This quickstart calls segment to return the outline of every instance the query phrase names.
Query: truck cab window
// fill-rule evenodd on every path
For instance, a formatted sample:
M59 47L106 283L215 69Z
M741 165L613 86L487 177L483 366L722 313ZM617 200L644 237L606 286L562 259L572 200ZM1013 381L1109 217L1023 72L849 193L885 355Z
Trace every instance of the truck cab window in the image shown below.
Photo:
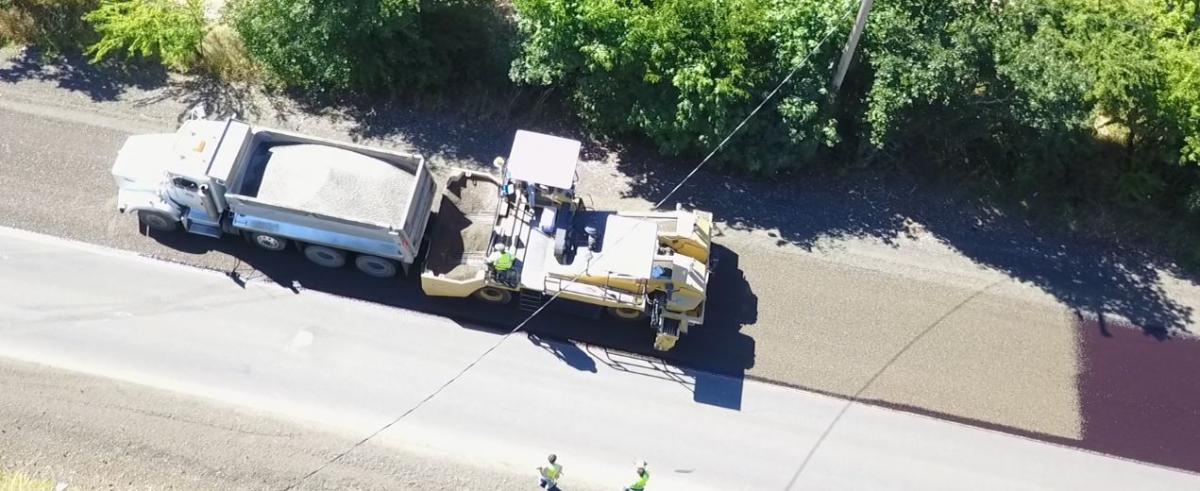
M194 182L190 180L183 178L176 178L172 181L174 186L185 190L194 192L198 190L198 185Z

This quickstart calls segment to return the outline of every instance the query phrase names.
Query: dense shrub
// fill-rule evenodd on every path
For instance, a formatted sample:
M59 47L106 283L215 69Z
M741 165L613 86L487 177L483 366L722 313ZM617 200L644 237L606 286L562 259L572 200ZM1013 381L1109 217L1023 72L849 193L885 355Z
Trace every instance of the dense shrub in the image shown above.
M734 0L672 0L641 2L613 2L605 0L516 0L519 28L526 38L521 55L511 70L513 79L527 83L565 86L584 120L595 130L610 134L638 134L647 136L666 154L702 154L717 145L754 107L788 69L802 62L787 49L812 46L822 33L806 29L818 24L821 31L828 30L826 9L806 1ZM796 82L787 88L784 106L772 105L745 130L748 136L720 156L750 170L767 171L794 164L803 157L785 151L792 143L831 142L828 120L820 117L818 92L828 72L805 65Z
M91 43L95 39L95 34L87 23L82 20L83 15L95 8L99 0L0 0L0 44L11 43L36 45L50 53L76 50Z
M424 86L442 78L439 68L432 63L428 43L420 36L418 0L345 0L328 2L320 0L248 0L234 5L232 17L234 27L241 35L248 51L275 81L283 85L314 91Z
M516 35L511 23L495 0L425 0L419 13L420 31L430 50L430 58L441 82L470 85L483 88L502 88L509 85L508 72L516 51Z
M127 56L158 59L167 67L182 71L192 68L200 54L200 47L205 34L204 0L104 0L100 7L84 16L100 36L100 40L88 49L95 63L114 53L123 53Z
M417 89L439 89L446 84L480 83L495 86L507 84L507 68L511 60L514 38L496 3L490 0L349 0L334 2L315 0L243 0L232 7L232 23L244 41L246 49L277 84L312 91L389 93Z
M897 0L881 3L873 16L863 52L870 69L861 74L869 78L865 119L872 144L942 165L985 168L1022 186L1063 191L1085 187L1090 195L1114 197L1125 203L1158 199L1176 203L1189 186L1171 186L1169 181L1195 178L1176 174L1167 180L1168 167L1196 162L1200 114L1200 38L1196 31L1196 5L1148 0L1093 2L1085 0L1044 0L998 4L961 0Z

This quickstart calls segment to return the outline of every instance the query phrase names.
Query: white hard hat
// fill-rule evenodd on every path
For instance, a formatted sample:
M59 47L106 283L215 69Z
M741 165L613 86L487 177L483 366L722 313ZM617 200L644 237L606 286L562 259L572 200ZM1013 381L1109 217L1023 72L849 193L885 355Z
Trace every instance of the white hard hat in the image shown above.
M500 243L498 243L497 245L496 243L494 250L497 252L504 252L506 248L504 244Z

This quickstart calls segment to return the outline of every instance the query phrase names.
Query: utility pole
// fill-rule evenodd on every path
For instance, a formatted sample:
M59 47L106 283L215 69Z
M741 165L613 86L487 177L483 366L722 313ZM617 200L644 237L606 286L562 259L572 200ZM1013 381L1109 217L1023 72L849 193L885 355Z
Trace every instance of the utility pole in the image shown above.
M870 11L873 5L873 0L862 0L860 6L856 22L845 46L834 78L832 84L831 97L835 97L839 91L855 51L860 38L864 30L868 17Z

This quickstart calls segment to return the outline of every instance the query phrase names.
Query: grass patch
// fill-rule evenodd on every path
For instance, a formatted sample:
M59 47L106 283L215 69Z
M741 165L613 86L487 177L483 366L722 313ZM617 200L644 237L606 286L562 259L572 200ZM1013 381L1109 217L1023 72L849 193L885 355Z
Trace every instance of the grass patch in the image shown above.
M52 491L56 488L53 482L46 480L35 479L21 472L7 472L0 469L0 491Z
M260 80L260 71L249 55L240 36L231 27L221 24L212 26L206 34L200 46L200 62L202 69L224 81L231 82L250 82Z
M23 44L37 38L38 28L33 18L28 13L14 8L10 7L8 8L0 8L0 45L6 45L10 43L19 44Z

